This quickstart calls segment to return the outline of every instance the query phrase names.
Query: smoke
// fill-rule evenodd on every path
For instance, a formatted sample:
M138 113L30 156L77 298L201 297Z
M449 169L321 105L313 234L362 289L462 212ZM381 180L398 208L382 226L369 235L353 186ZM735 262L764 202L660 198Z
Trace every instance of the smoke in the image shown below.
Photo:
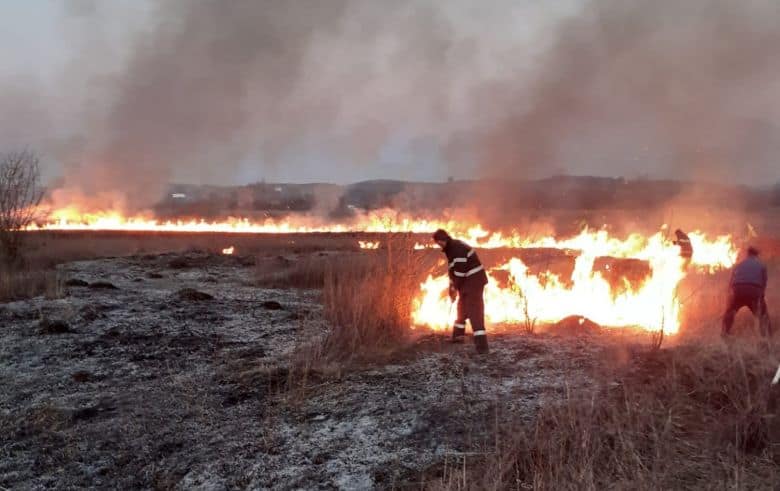
M718 179L758 183L777 178L780 61L774 52L780 43L780 7L772 0L736 2L727 0L647 1L604 0L547 2L496 0L477 7L472 1L248 0L163 1L154 5L124 39L110 39L117 12L99 2L81 0L62 14L66 23L77 17L92 27L68 32L77 54L54 86L81 96L17 97L15 104L40 112L41 100L79 100L50 106L63 114L49 120L72 125L71 135L46 143L46 151L66 164L63 202L78 194L105 202L103 206L147 207L159 198L169 181L223 182L254 167L307 181L310 175L340 177L380 161L390 148L409 162L387 169L388 177L406 178L418 168L439 166L441 177L535 178L556 173ZM34 112L29 121L48 119Z
M457 146L476 149L478 160L487 174L524 176L560 172L581 173L585 171L607 176L660 176L759 183L778 178L777 157L780 153L780 101L771 95L778 87L780 63L775 51L780 42L780 3L762 0L739 2L724 0L654 1L592 0L577 15L560 22L553 46L541 59L531 88L516 86L510 78L492 87L490 96L499 109L491 111L488 126L467 131Z
M167 2L153 16L157 23L151 33L135 40L132 53L118 77L115 92L105 104L108 112L100 117L93 132L95 140L78 166L74 185L91 194L118 188L130 204L149 205L159 198L164 186L176 173L208 178L227 173L252 145L270 137L283 136L283 131L276 122L284 119L283 102L289 97L301 75L303 61L315 38L332 27L342 13L345 3L339 0L326 3L269 1L239 1L227 3L212 0L199 2Z
M431 0L400 0L395 2L336 0L330 2L269 0L224 2L217 0L194 2L168 1L150 12L151 24L136 33L122 67L108 75L101 74L100 90L88 94L89 106L102 109L89 115L82 154L69 159L63 201L72 200L76 193L110 202L103 206L145 207L159 198L168 181L176 179L192 182L225 182L226 176L251 174L246 168L258 167L298 179L348 180L366 166L387 166L386 177L409 178L409 174L445 177L451 174L442 156L452 133L476 120L480 104L471 101L471 90L497 76L499 65L518 53L517 45L534 38L534 34L558 15L547 8L501 0L478 10L470 1L456 0L445 5ZM102 19L101 3L84 2L74 15ZM85 57L75 66L90 67L96 57L94 35L90 30ZM506 75L517 82L526 69L508 66ZM534 27L515 31L526 20ZM424 167L438 167L440 171L420 172ZM496 32L486 31L486 26L496 26Z

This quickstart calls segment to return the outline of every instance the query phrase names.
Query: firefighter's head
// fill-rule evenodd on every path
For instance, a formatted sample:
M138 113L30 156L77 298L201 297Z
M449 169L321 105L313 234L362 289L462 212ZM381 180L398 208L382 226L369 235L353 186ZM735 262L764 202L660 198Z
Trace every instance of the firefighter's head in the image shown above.
M450 235L446 231L442 229L438 229L433 235L433 239L443 250L451 239Z
M759 256L759 251L756 247L752 246L748 246L747 251L746 250L748 257L755 257Z

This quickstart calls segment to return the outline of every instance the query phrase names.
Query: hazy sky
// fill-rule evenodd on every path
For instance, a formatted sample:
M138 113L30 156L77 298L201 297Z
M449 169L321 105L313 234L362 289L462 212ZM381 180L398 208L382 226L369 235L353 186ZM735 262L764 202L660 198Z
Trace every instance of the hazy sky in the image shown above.
M135 195L162 182L240 183L260 180L351 182L374 178L425 180L490 176L537 177L556 173L720 179L762 184L779 180L780 69L775 52L780 41L780 2L765 0L730 1L498 0L480 2L468 0L235 0L0 0L0 150L27 146L43 154L47 177L63 176L72 187L136 187Z

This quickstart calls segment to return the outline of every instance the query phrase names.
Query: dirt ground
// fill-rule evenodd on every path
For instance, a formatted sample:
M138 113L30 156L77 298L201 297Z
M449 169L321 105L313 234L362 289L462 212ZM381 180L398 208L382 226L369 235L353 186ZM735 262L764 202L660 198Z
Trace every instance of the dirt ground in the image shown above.
M451 345L443 335L420 332L412 347L392 356L390 362L311 379L305 392L286 389L288 354L302 337L325 328L316 291L263 289L254 286L252 260L204 253L178 253L83 261L64 265L60 270L68 285L63 299L38 298L0 305L0 376L4 386L0 396L0 485L4 488L80 487L210 489L245 488L363 489L367 488L418 487L426 470L447 459L485 452L491 447L495 427L504 419L531 418L542 401L564 391L567 386L588 384L587 368L604 347L599 335L582 338L509 334L491 336L492 354L478 359L471 344Z

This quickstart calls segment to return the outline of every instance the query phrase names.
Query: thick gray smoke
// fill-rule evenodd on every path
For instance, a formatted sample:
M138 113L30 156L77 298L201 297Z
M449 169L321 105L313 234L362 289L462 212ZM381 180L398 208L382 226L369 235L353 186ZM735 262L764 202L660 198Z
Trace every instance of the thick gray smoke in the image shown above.
M66 107L67 121L79 129L72 138L44 150L67 163L65 200L76 190L88 194L116 192L133 207L150 205L172 179L218 183L247 165L282 168L304 180L311 165L358 168L378 161L388 148L401 147L390 159L407 158L412 166L443 166L442 175L532 178L556 173L722 179L761 183L778 178L780 100L777 96L780 77L780 8L775 0L690 0L686 1L576 0L556 2L395 0L234 0L160 1L120 50L118 66L101 70L100 34L105 28L75 35L86 39L59 87L94 87L96 74L101 76L100 90L88 90L80 107ZM67 16L92 16L97 27L112 10L99 2L82 1ZM40 102L28 105L34 111L43 111Z
M475 148L483 168L498 175L587 170L601 175L636 175L733 180L757 183L780 177L780 101L772 95L778 88L780 65L777 49L780 44L780 4L771 0L736 2L725 0L651 1L593 0L577 15L560 23L553 47L541 58L532 88L518 87L508 78L491 89L495 105L487 131L467 131L458 147Z

